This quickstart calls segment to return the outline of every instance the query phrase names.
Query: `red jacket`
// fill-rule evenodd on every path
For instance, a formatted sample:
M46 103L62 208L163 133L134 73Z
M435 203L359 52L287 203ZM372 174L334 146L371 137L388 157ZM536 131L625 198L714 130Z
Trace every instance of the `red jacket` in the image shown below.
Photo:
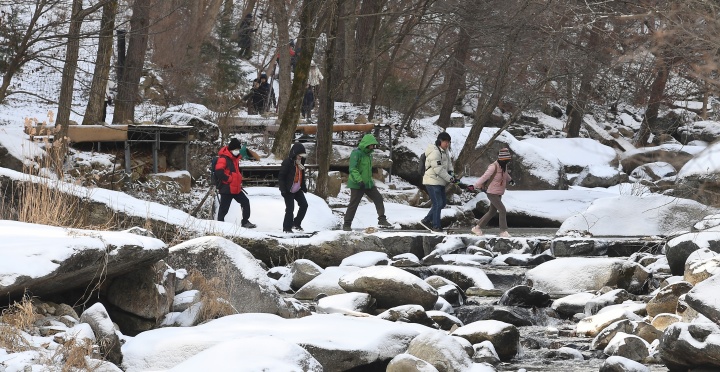
M239 194L242 189L242 175L239 168L240 154L236 157L228 150L227 146L221 148L218 154L218 158L215 169L215 175L220 181L219 194Z

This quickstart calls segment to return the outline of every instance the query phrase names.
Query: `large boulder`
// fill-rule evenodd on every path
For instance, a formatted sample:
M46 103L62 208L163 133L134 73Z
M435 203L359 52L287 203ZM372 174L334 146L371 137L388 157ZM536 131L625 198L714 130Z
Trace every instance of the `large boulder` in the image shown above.
M674 323L668 327L665 331L658 347L659 354L664 364L672 371L684 371L694 368L704 368L712 370L716 370L720 369L720 329L717 324L709 323Z
M170 253L167 259L168 264L174 267L198 271L207 279L217 278L220 286L219 290L227 296L226 300L240 313L266 313L290 316L288 307L264 270L257 261L247 250L224 238L211 236L193 239L170 248Z
M314 278L303 286L295 293L294 298L301 300L314 300L319 294L332 295L347 293L339 284L339 279L346 274L359 270L359 268L351 266L340 267L332 266L326 268L321 274Z
M322 273L323 269L312 261L305 259L298 259L293 262L290 267L290 273L291 279L290 286L296 290L300 288Z
M604 350L604 354L612 356L621 356L637 362L641 362L649 356L649 348L650 346L646 341L639 337L623 333L617 333Z
M428 362L409 354L404 353L398 355L391 360L387 367L386 372L438 372L438 370Z
M696 146L685 146L678 144L667 144L655 147L648 147L626 152L621 157L620 163L625 173L630 174L635 168L644 164L661 161L670 164L676 169L680 169L698 153L701 149Z
M629 319L635 321L643 320L639 313L645 315L645 304L627 302L627 303L609 306L603 309L594 315L586 317L579 321L576 325L576 332L580 335L592 336L593 337L597 335L611 324L625 319Z
M475 287L485 289L494 289L494 285L481 268L474 267L447 265L433 265L428 268L431 273L449 280L460 287L461 289L466 290L471 287Z
M609 187L617 185L621 183L627 182L629 178L627 174L614 167L607 165L592 165L584 168L574 181L575 185L589 188L600 187Z
M693 285L701 282L711 277L716 274L720 273L720 255L706 249L701 249L691 254L686 262L686 266L684 276L684 280ZM705 253L704 257L697 257L700 252Z
M653 317L662 313L674 313L677 307L679 297L692 289L692 285L690 283L683 281L670 284L662 288L648 303L646 308L647 308L648 315Z
M687 143L693 141L702 141L708 143L714 143L720 136L720 121L704 120L702 121L692 121L677 128L677 131L683 143Z
M89 324L97 340L100 352L104 359L116 365L120 365L122 361L121 343L118 335L115 331L114 325L104 306L98 302L85 310L80 317L80 322Z
M336 313L354 315L363 315L359 313L368 313L375 303L371 296L365 293L360 293L352 292L350 293L346 293L327 296L319 299L316 308L319 313L327 313L325 314Z
M167 246L160 240L125 232L115 232L72 229L25 223L14 221L0 221L0 228L3 232L3 238L0 242L0 252L6 265L0 267L0 293L4 298L21 296L27 290L35 296L41 296L60 293L77 288L85 288L97 281L100 273L106 278L112 278L152 264L165 257L168 253Z
M685 300L689 306L699 313L716 323L720 323L720 291L718 290L720 287L720 274L716 274L710 278L699 283L686 294Z
M671 271L673 275L684 275L686 261L690 254L702 248L706 248L716 253L720 253L720 232L714 231L703 231L683 234L668 241L665 248L666 254Z
M428 310L432 310L438 298L437 291L418 277L392 266L374 266L359 270L341 277L339 283L342 288L349 292L360 292L367 293L377 300L377 307L386 309L397 306L409 304L417 304Z
M411 342L406 353L428 362L439 371L456 372L468 371L472 365L472 361L460 342L457 341L455 337L449 336L444 332L440 331L427 331L415 337Z
M520 285L512 288L505 292L499 301L499 305L510 306L535 307L548 307L551 303L550 296L546 293L524 285Z
M598 290L606 286L622 288L631 293L640 293L648 277L648 273L641 265L627 260L614 258L560 258L546 262L530 270L525 274L528 285L538 290L546 292L552 295L565 295L592 290Z
M710 145L681 167L675 167L679 168L675 194L680 195L687 195L691 198L705 204L715 206L720 205L720 167L715 159L720 148L720 143L717 142Z
M584 313L586 304L596 296L592 293L588 292L580 292L559 298L553 301L551 308L557 312L561 317L569 318L578 313Z
M497 353L501 360L506 362L510 360L517 354L519 346L520 334L517 328L510 324L494 320L484 320L474 322L458 328L450 334L452 335L462 337L474 344L480 343L484 341L490 341L493 345Z

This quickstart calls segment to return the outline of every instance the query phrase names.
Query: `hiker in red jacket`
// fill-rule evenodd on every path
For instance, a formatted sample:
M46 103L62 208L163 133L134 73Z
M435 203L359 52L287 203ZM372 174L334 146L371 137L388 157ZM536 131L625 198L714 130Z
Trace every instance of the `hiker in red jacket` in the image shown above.
M257 226L249 221L250 213L250 205L249 200L242 189L242 175L239 168L239 160L243 157L240 155L241 143L237 138L232 138L228 145L220 149L217 162L215 168L215 177L219 181L218 188L218 193L220 196L220 204L218 212L218 221L223 221L228 212L233 199L240 204L242 211L242 217L241 226L245 228L254 228Z

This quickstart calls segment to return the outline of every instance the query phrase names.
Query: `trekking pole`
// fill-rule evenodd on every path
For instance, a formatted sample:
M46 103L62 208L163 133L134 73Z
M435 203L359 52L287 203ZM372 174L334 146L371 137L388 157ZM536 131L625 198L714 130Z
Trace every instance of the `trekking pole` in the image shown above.
M196 217L196 215L201 209L207 199L213 190L213 187L211 186L198 205L192 210L190 214L192 217Z

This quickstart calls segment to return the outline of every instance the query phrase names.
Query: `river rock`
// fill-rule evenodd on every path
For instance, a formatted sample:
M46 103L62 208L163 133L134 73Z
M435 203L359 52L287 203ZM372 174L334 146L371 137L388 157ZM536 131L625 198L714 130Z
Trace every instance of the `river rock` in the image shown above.
M377 315L378 318L394 322L398 322L399 321L407 323L415 323L424 325L431 328L438 328L439 326L431 319L420 305L402 305L387 310L382 313Z
M535 307L548 307L551 303L550 296L546 293L521 284L512 288L505 292L499 301L499 305L510 306Z
M687 258L694 252L702 248L706 248L716 253L720 253L720 232L707 231L683 234L668 241L665 248L666 254L671 271L673 275L683 275Z
M175 294L175 273L169 270L166 274L167 266L162 260L153 265L113 278L107 288L106 296L109 303L124 311L146 319L159 319L169 312L173 303ZM120 328L127 330L125 326Z
M499 321L493 320L484 320L471 323L457 329L450 334L462 337L475 344L485 341L490 341L493 345L498 355L502 361L509 361L517 354L520 336L518 329L513 325Z
M605 188L617 185L621 183L627 182L629 178L627 174L610 165L600 164L593 164L585 167L575 179L574 184L578 186L591 188L598 187L605 187Z
M623 155L620 161L623 169L626 173L630 173L636 168L641 165L659 161L671 164L676 169L681 169L696 153L696 151L688 151L689 148L685 148L681 145L669 144L648 148L640 149L628 152Z
M492 365L496 365L501 362L499 357L493 345L490 341L484 341L477 344L472 345L474 350L474 354L472 358L474 362L479 363L487 363Z
M685 299L688 305L701 314L716 323L720 323L720 274L716 274L710 278L697 284L697 285L686 294Z
M352 266L361 267L361 268L379 265L387 265L391 262L386 252L365 251L356 253L342 260L339 266Z
M550 307L557 312L561 316L565 318L569 318L578 313L584 313L586 304L596 296L592 293L588 292L581 292L556 299Z
M441 331L426 331L415 337L411 342L406 353L428 362L435 367L438 371L459 372L466 371L470 369L472 365L472 361L464 348L455 338L448 335Z
M622 288L631 293L640 293L643 289L645 282L648 278L648 274L642 266L637 263L621 259L593 257L591 258L574 257L570 258L559 258L544 263L526 272L526 279L529 286L553 295L566 295L591 290L598 290L606 286ZM586 275L592 271L593 275Z
M620 356L611 356L605 360L600 368L599 372L651 372L649 368L642 364L627 358Z
M427 316L440 326L440 329L448 331L449 330L456 326L458 327L463 326L463 322L458 318L443 311L430 310L426 312Z
M461 289L466 290L471 287L477 287L485 289L495 289L493 284L481 268L473 267L467 267L447 265L434 265L427 268L434 274L448 279L452 282L458 285Z
M100 353L104 359L116 365L121 365L123 356L121 349L121 343L118 335L115 331L114 325L104 306L99 301L84 311L80 317L80 322L89 324L97 340L97 344L99 345Z
M665 331L658 347L661 359L670 370L680 370L684 371L693 368L709 368L720 369L720 329L717 324L709 323L676 323L669 326Z
M200 302L201 296L200 291L196 290L187 290L179 293L175 295L171 309L172 312L182 312L189 308L193 304Z
M654 297L648 302L646 307L648 315L653 317L661 313L674 313L677 307L678 298L692 289L692 285L686 281L681 281L666 286L656 293Z
M720 257L712 252L716 256L708 258L692 260L692 258L699 250L690 255L686 263L686 266L684 274L684 280L693 285L701 282L720 272Z
M372 308L374 307L375 303L371 296L365 293L352 292L340 294L332 295L319 299L316 307L318 312L328 314L337 313L351 315L360 315L357 313L369 313Z
M627 300L631 299L632 296L624 289L615 289L608 292L595 297L588 302L585 307L584 312L589 315L593 315L598 313L601 309L611 305L620 304Z
M431 364L410 354L404 353L396 356L391 360L387 367L386 372L438 372L438 370Z
M642 319L636 312L645 312L645 304L627 303L622 304L609 306L603 309L596 314L585 318L578 322L576 326L576 331L578 335L595 336L605 328L611 324L620 320L627 319L638 321Z
M399 255L393 256L392 260L391 265L397 267L417 267L422 265L418 257L411 253L405 253Z
M190 240L170 248L170 253L167 260L171 266L197 270L208 280L217 278L220 286L219 290L227 294L226 300L240 313L267 313L290 316L290 310L258 261L246 250L231 241L221 237L208 236Z
M349 292L360 292L367 293L377 300L377 307L387 309L397 306L409 304L418 304L427 310L433 309L438 297L437 291L419 278L400 269L390 266L375 266L361 269L340 278L339 283L342 288Z
M604 353L610 356L621 356L637 362L640 362L646 359L649 355L649 348L650 346L646 341L639 337L620 332L612 339L604 350Z
M613 323L606 327L600 332L595 337L591 343L590 348L597 350L603 350L618 333L625 333L634 335L639 337L650 343L658 339L662 336L662 332L658 330L653 326L643 321L632 321L628 319L624 319Z
M662 332L668 327L672 324L682 321L682 319L679 315L667 313L658 314L653 318L651 323L653 327Z
M322 273L323 269L318 265L311 261L306 259L298 259L291 264L289 274L291 278L290 287L296 290L300 288Z
M354 272L359 270L359 268L352 266L340 267L332 266L326 268L322 273L303 286L295 293L294 298L301 300L314 300L319 294L331 295L347 293L339 284L339 279L343 276L349 273Z
M574 349L570 347L561 347L555 350L551 350L545 354L545 358L551 358L565 360L584 360L585 358L579 350Z

